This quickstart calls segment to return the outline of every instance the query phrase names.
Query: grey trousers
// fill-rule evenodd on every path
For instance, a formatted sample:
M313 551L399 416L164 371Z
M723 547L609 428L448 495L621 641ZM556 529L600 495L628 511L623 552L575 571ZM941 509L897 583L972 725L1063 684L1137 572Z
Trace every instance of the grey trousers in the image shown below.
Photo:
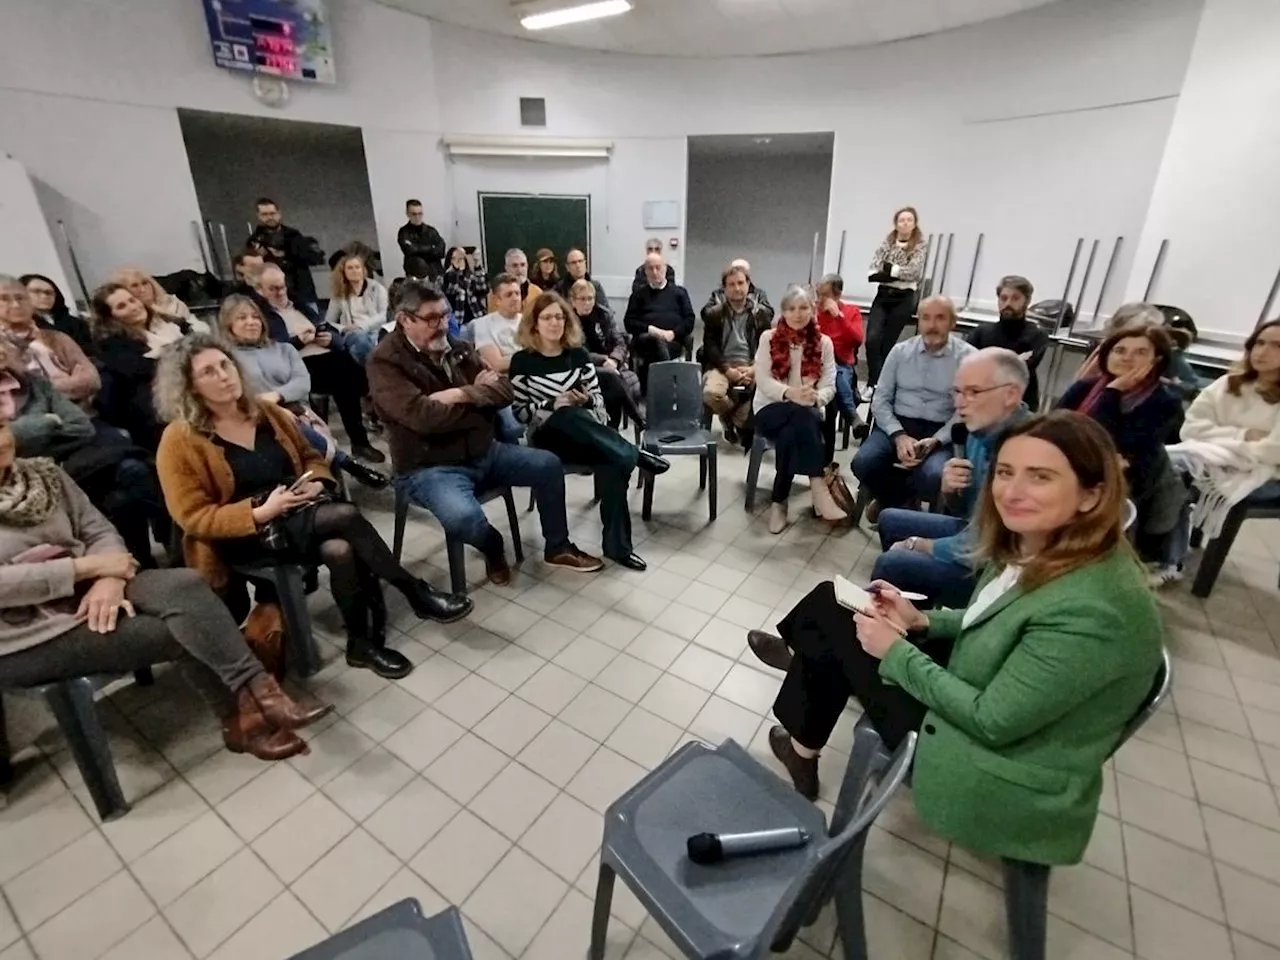
M83 624L38 646L0 657L0 685L6 687L29 686L73 677L94 674L126 674L157 663L176 661L184 664L186 676L220 716L229 712L233 693L264 669L244 640L229 611L199 574L187 568L142 570L126 585L125 596L136 608L133 618L121 611L113 634L96 634Z

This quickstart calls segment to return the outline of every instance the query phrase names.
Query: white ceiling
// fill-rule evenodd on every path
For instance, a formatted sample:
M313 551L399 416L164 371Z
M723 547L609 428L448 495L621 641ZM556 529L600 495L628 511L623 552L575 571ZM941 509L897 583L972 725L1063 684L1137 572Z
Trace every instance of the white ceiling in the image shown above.
M384 4L450 24L547 43L636 54L699 57L782 54L867 45L943 31L1041 6L1054 0L633 0L634 9L626 14L594 22L534 32L523 30L509 0L381 0Z

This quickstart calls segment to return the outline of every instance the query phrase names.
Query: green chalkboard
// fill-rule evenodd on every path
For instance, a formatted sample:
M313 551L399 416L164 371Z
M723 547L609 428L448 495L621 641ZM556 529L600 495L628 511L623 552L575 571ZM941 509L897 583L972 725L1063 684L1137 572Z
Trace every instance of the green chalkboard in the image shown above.
M506 251L514 247L524 250L532 267L535 251L546 246L555 252L562 271L565 254L571 247L585 250L590 263L590 197L488 193L480 192L478 196L480 218L481 244L489 277L502 271Z

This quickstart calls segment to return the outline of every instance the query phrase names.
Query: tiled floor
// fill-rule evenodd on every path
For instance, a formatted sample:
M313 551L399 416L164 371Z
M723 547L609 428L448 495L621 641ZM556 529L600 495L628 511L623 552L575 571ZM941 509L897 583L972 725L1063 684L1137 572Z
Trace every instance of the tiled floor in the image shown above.
M741 508L745 460L722 447L719 520L708 526L693 461L680 461L658 484L654 523L636 523L637 550L651 563L648 573L562 574L530 559L510 588L479 588L472 618L449 627L419 622L397 605L395 645L419 664L413 675L395 684L346 667L336 645L325 644L333 662L307 684L339 707L333 720L310 732L312 754L272 766L221 751L216 726L169 672L152 689L124 688L102 705L133 812L117 823L99 825L73 764L52 733L26 759L0 818L0 960L190 960L278 960L407 895L429 910L459 904L477 957L564 960L585 955L602 811L618 794L690 736L713 742L733 736L771 765L764 741L777 677L753 661L745 646L745 629L770 624L815 582L837 573L865 578L878 549L864 531L829 532L807 519L776 538ZM1054 960L1278 960L1280 956L1280 599L1276 590L1280 524L1246 528L1211 600L1201 603L1180 586L1163 598L1177 670L1173 702L1121 752L1107 773L1103 811L1084 865L1054 872L1049 939ZM998 871L923 830L904 794L872 830L866 865L866 911L873 957L891 960L1002 958L1004 926ZM610 957L661 958L672 948L619 886ZM406 556L436 583L445 583L443 539L429 516L413 514ZM597 550L600 530L585 478L569 478L571 524L580 546ZM852 713L823 757L824 796L832 799L850 741ZM825 916L787 956L828 956L834 933ZM336 644L339 622L324 590L313 597L317 628ZM390 532L390 495L360 497L382 531ZM539 555L536 517L521 518L531 557Z

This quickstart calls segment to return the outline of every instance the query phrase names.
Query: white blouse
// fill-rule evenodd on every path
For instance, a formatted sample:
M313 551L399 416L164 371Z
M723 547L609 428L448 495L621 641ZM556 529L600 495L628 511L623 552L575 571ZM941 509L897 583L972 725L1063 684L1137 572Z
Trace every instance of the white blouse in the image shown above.
M1010 564L1002 572L983 587L973 599L962 618L962 627L966 628L1006 593L1016 586L1021 573L1021 566Z

